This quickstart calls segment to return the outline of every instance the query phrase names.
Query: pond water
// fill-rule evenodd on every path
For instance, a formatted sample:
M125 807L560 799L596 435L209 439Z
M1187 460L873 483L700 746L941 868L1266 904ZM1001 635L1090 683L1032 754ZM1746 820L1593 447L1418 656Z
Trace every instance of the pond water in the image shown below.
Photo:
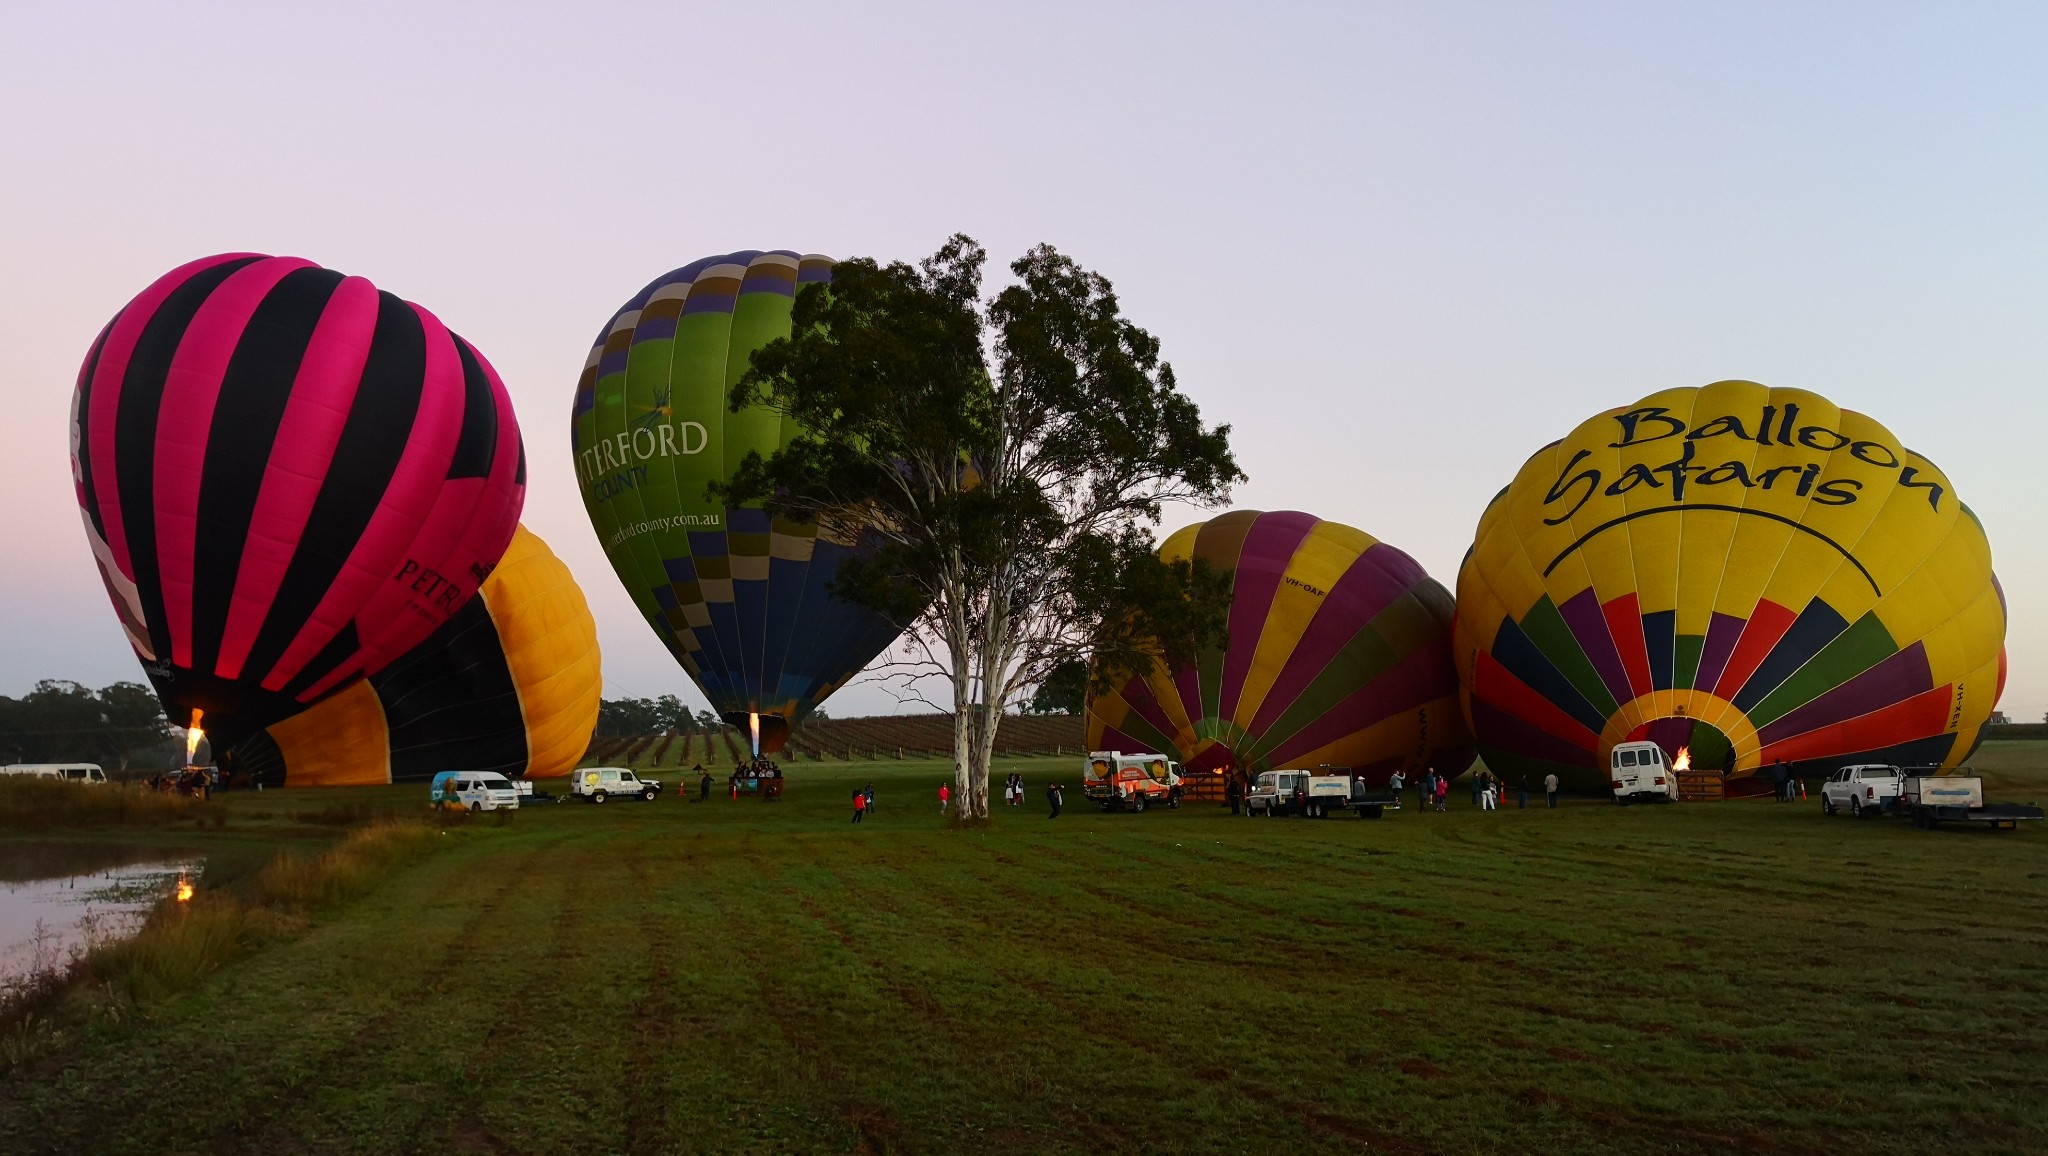
M62 967L74 952L83 950L91 943L130 934L153 905L176 889L180 880L196 880L202 861L197 855L160 847L113 843L51 842L11 842L0 845L0 988L17 981L38 968Z

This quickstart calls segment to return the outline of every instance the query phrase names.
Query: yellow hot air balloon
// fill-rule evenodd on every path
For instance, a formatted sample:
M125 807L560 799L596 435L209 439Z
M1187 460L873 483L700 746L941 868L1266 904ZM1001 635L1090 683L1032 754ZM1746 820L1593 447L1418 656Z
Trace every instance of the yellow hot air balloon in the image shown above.
M600 658L593 617L571 573L542 540L522 526L474 600L430 638L383 671L236 746L230 760L235 773L274 785L325 786L427 781L438 771L495 771L513 777L541 778L565 775L585 753L596 722L601 688Z
M1872 419L1805 391L1728 381L1660 392L1591 418L1529 459L1486 510L1459 576L1455 644L1463 700L1483 757L1496 771L1558 774L1582 785L1603 784L1614 745L1646 738L1738 781L1782 760L1804 775L1859 761L1954 766L1969 754L2001 691L2005 615L1984 530L1943 473Z
M1182 763L1198 793L1208 778L1233 772L1251 775L1273 768L1345 765L1383 781L1398 769L1417 774L1427 766L1455 776L1472 762L1470 738L1457 707L1457 684L1448 646L1452 607L1448 592L1405 553L1354 528L1297 512L1233 511L1172 534L1159 550L1170 561L1199 557L1232 577L1227 648L1207 650L1183 667L1129 680L1087 703L1089 748L1169 754Z

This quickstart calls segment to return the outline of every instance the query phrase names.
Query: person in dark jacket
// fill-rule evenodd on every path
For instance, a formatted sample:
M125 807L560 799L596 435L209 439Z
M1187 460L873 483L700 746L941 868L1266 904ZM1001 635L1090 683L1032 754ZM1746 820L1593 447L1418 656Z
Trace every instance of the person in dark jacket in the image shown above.
M1226 784L1226 797L1232 816L1241 814L1242 798L1242 786L1237 776L1233 773Z
M694 768L700 775L700 789L699 802L707 801L714 784L711 775L699 764Z
M1058 784L1053 784L1048 786L1045 793L1050 807L1048 818L1051 819L1059 817L1062 811L1063 803L1063 788Z

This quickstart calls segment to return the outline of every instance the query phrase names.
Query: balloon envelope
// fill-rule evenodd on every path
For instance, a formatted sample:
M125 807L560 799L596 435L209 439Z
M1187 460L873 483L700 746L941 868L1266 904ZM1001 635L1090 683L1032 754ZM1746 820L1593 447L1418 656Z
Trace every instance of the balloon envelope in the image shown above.
M511 538L524 492L524 457L509 398L490 364L428 312L368 283L294 258L229 253L192 262L163 276L115 315L88 352L74 395L71 432L75 489L100 572L133 647L175 724L199 709L224 749L413 649L466 603Z
M1873 420L1804 391L1728 381L1662 392L1592 418L1530 459L1484 514L1459 578L1456 651L1464 697L1483 757L1498 770L1552 771L1584 785L1605 785L1610 751L1617 742L1647 738L1739 780L1782 758L1807 775L1854 762L1957 765L1973 747L1999 692L2005 615L1983 529L1940 471Z
M764 750L777 749L795 724L895 639L899 626L829 593L829 584L855 544L821 538L815 527L773 519L759 508L728 508L704 494L708 483L728 477L750 451L769 456L795 432L794 425L764 406L729 412L728 397L756 349L791 332L791 313L798 288L830 279L831 259L785 251L749 251L705 258L659 278L626 303L597 337L576 392L571 426L576 472L589 515L614 569L651 627L725 720L744 728L759 715Z
M1470 739L1457 706L1457 684L1449 647L1452 606L1448 592L1407 555L1359 530L1296 512L1234 511L1176 532L1160 548L1167 560L1201 558L1233 576L1226 649L1205 651L1187 666L1132 679L1088 702L1087 731L1090 748L1172 754L1190 771L1240 770L1250 774L1287 767L1347 766L1383 781L1395 771L1459 773L1471 763Z
M522 526L476 597L420 646L379 672L236 747L231 761L237 773L272 785L327 786L429 781L439 771L496 772L515 779L565 776L586 752L598 715L602 680L594 620L572 575L541 539Z

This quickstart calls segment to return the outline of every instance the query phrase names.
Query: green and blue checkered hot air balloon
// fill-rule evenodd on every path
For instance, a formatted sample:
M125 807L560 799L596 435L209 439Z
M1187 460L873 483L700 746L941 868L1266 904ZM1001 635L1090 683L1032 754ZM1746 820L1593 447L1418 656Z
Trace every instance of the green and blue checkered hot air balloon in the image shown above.
M777 750L792 727L886 647L901 632L898 624L830 593L831 580L857 544L821 538L815 526L774 518L760 507L728 507L706 494L709 483L726 479L751 450L768 457L796 431L794 423L763 405L731 412L727 400L755 350L790 333L795 294L804 285L830 281L832 259L786 251L745 251L702 259L663 275L626 302L598 336L575 392L572 434L576 473L589 515L613 567L648 623L726 721L757 729L761 751Z

